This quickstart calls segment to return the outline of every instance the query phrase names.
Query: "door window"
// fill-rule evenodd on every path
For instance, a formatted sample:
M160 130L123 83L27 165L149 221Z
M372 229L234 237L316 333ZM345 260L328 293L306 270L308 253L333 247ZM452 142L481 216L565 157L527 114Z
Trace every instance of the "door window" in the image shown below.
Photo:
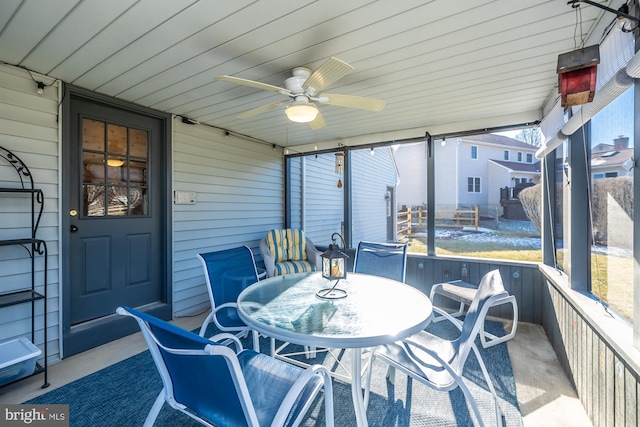
M82 125L83 215L89 217L137 216L149 214L148 203L149 186L147 177L148 163L148 131L90 119L84 118Z

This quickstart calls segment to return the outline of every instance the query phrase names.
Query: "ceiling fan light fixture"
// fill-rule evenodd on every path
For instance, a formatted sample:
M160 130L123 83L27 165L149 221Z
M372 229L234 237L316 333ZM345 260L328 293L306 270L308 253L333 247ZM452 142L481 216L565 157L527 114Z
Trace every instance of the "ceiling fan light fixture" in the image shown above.
M318 109L312 104L303 102L301 103L294 102L286 108L285 112L289 120L299 123L307 123L313 121L317 117L318 113Z

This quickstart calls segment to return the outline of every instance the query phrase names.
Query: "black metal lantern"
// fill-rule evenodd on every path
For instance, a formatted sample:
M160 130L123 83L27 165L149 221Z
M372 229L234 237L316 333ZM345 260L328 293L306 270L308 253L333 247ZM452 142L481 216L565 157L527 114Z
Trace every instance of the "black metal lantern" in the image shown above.
M347 263L348 255L341 251L339 247L336 243L335 235L341 238L344 247L344 240L341 235L336 232L331 236L332 242L329 246L328 250L321 255L322 261L322 277L328 280L336 280L336 283L330 288L326 288L318 291L316 295L321 298L330 299L344 298L347 294L345 291L336 287L340 279L346 278Z

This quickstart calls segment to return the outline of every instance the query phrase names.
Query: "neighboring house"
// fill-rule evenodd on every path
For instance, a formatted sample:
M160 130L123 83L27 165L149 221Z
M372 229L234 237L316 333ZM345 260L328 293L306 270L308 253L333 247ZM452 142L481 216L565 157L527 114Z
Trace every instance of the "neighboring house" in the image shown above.
M434 145L436 160L435 182L436 188L436 205L442 209L451 209L478 206L491 209L500 208L500 188L510 187L531 182L538 183L540 176L540 162L534 157L537 147L505 136L490 134L484 134L443 141ZM401 145L396 152L400 172L401 180L398 190L398 204L408 206L423 205L426 201L426 163L424 144Z
M488 166L489 174L488 172L489 189L502 189L523 186L530 183L538 183L540 179L541 166L539 160L534 163L524 163L496 160L490 160ZM488 205L494 205L501 202L500 191L496 191L490 190L488 197Z
M417 143L399 145L395 147L395 156L399 170L399 184L397 190L397 204L399 208L415 206L426 206L427 202L427 160L426 143Z
M633 176L633 147L629 148L629 137L621 137L615 139L613 145L601 143L592 148L591 161L591 173L592 179L610 178L622 176Z

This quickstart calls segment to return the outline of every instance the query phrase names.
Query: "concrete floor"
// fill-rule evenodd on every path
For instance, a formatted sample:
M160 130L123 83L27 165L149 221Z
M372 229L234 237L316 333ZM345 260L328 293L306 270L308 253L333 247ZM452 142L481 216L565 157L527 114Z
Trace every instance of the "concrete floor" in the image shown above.
M508 349L511 357L516 383L517 395L525 427L536 427L542 425L550 425L556 427L584 427L592 425L571 384L562 370L553 350L541 326L519 322L516 337L508 342ZM106 366L113 364L145 350L146 346L140 332L114 342L65 359L49 367L50 388L40 389L43 379L41 374L0 388L0 403L20 403L94 372ZM175 323L186 329L191 330L200 326L205 314L177 319Z

